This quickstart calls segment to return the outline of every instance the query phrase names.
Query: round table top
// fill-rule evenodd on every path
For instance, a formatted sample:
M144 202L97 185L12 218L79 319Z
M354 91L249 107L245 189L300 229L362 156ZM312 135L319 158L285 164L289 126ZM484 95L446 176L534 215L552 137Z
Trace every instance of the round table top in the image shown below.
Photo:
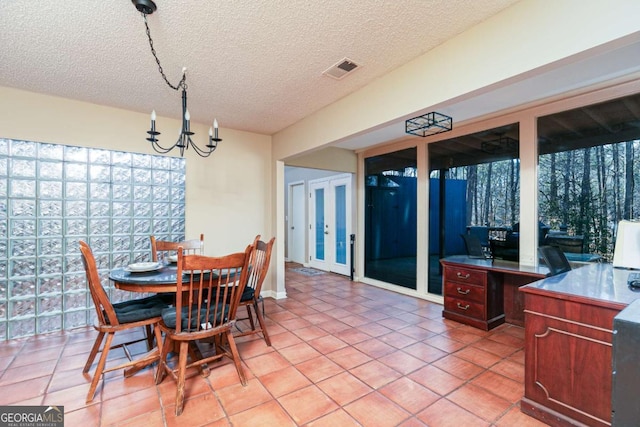
M117 288L134 292L175 292L177 287L177 268L176 264L163 265L159 270L140 272L132 272L125 268L117 268L110 271L109 279L112 280Z
M134 292L147 293L154 293L177 292L177 263L167 264L156 270L141 272L134 272L124 267L114 269L110 271L109 278L118 289ZM221 272L224 278L228 274L226 269ZM214 277L219 276L214 273Z

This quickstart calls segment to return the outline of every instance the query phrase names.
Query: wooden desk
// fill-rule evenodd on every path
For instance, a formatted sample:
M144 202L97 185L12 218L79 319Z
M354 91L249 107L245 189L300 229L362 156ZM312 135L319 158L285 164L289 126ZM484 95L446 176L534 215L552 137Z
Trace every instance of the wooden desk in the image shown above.
M443 317L488 330L505 322L524 327L524 298L519 292L519 287L546 277L549 271L545 266L535 267L521 266L517 262L497 260L471 258L467 256L452 256L440 260L443 267L443 286L445 307L443 311Z
M521 403L521 411L553 426L611 426L612 357L613 318L630 303L639 298L640 294L628 288L627 281L630 270L616 269L609 264L589 264L578 269L524 286L520 289L525 299L525 393Z

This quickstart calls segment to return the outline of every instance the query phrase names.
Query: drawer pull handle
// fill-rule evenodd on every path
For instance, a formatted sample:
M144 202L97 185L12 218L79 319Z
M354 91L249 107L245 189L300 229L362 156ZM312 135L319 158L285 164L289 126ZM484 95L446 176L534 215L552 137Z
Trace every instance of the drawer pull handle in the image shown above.
M462 295L465 295L469 294L470 290L470 289L463 290L459 287L458 286L457 291L458 293Z
M471 306L468 304L464 306L462 304L458 302L457 305L458 308L462 310L466 310Z
M468 274L463 274L459 272L456 273L458 278L463 279L468 279L470 276L470 274L466 273Z

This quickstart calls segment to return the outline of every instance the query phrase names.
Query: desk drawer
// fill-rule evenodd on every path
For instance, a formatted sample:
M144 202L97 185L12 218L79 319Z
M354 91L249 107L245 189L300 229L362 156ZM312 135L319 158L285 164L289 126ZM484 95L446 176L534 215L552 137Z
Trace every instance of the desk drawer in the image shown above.
M445 281L445 296L448 298L452 298L469 300L485 304L485 287L475 285L456 282Z
M470 317L475 318L479 320L485 320L485 308L484 304L479 303L472 301L462 299L452 298L445 298L445 310L461 315Z
M467 283L484 286L486 282L486 278L487 274L485 271L481 271L470 269L463 268L455 266L447 266L444 270L444 278L445 282L450 281L454 281L458 282Z

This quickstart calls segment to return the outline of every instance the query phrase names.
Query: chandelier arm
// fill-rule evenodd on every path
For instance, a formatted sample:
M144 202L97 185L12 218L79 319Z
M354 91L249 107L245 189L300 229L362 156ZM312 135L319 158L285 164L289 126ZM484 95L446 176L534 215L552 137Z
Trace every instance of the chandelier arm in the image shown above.
M164 72L159 59L154 48L149 26L147 20L147 13L142 13L149 43L151 52L155 59L158 66L158 69L161 75L168 86L177 91L182 87L186 89L186 74L183 72L182 78L176 86L172 85L166 76Z
M153 138L147 138L148 141L150 141L154 150L155 151L161 154L166 154L173 150L177 145L178 147L179 140L174 144L168 148L163 146L159 144L158 139Z
M209 157L209 156L217 147L217 146L209 144L210 145L206 145L207 149L202 149L195 144L191 139L190 137L188 138L189 144L189 145L193 147L194 151L196 151L197 154L202 157Z

